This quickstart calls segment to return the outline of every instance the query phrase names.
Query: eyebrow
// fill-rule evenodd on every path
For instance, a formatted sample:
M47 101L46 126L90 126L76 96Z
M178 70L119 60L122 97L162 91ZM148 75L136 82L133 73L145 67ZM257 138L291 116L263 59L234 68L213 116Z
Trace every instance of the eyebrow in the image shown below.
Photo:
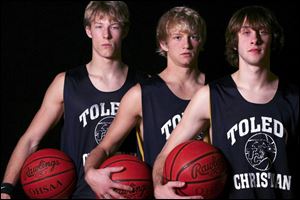
M108 24L110 25L121 25L121 23L117 22L113 22L113 23ZM95 22L95 24L104 24L101 22Z
M249 25L244 26L246 25L244 25L240 27L242 28L240 29L245 28L253 28Z

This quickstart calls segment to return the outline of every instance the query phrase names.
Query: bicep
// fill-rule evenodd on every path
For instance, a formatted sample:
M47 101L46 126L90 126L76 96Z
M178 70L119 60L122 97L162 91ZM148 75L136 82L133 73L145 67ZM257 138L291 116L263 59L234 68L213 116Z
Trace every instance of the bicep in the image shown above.
M209 89L207 85L198 91L197 92L192 99L185 110L181 121L176 127L172 133L164 149L168 152L172 150L176 146L184 142L193 138L201 132L204 132L207 126L209 120L210 112L209 93Z
M58 122L61 117L63 113L63 93L64 77L64 73L62 73L56 76L56 77L50 85L47 90L43 99L43 101L39 109L28 128L25 133L25 135L29 135L30 138L35 138L31 140L35 140L37 142L45 135L48 130Z
M141 116L141 89L139 85L137 85L132 88L124 95L122 99L117 113L115 118L109 128L103 140L100 144L102 148L106 151L108 155L117 150L117 149L130 132L137 124L140 120Z

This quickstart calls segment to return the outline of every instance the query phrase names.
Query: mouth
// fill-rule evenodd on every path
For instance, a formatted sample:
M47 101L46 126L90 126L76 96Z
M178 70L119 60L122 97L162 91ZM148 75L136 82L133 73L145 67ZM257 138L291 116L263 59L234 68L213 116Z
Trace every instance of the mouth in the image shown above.
M189 57L193 56L192 55L192 53L186 52L184 53L179 54L182 56Z
M107 43L105 44L100 45L103 47L112 47L112 45Z
M263 50L255 48L253 49L251 49L247 52L255 53L259 53Z

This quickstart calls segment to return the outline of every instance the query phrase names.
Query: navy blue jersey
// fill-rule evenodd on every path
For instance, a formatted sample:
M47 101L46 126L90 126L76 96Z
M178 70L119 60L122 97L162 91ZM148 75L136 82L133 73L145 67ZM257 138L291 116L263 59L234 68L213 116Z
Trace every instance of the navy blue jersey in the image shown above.
M69 155L75 163L77 172L78 180L76 188L72 198L95 198L94 194L87 184L84 179L84 164L89 152L99 144L105 135L108 128L112 122L118 110L120 101L123 96L136 82L135 73L131 70L128 71L127 79L121 88L112 92L103 92L96 89L89 78L86 66L80 66L80 67L67 71L65 76L64 91L64 123L61 138L61 149ZM136 143L135 132L129 134L129 135L120 148L120 151L127 152L136 152Z
M189 102L189 100L185 100L181 99L171 92L166 83L157 75L156 76L151 77L147 82L141 83L142 97L143 128L143 135L142 152L144 161L151 166L153 166L155 160L158 154L159 154L170 135L173 130L179 122L185 109Z
M299 127L299 89L294 86L290 86L280 81L277 91L272 100L264 104L258 104L249 102L243 98L231 76L227 76L219 80L210 83L212 130L212 137L213 145L221 149L228 161L230 167L228 197L241 199L245 198L250 199L257 198L262 199L293 198L292 189L296 187L295 180L295 176L292 172L291 160L289 160L289 156L294 152L289 152L289 145L294 145L293 150L299 143L299 133L296 128Z

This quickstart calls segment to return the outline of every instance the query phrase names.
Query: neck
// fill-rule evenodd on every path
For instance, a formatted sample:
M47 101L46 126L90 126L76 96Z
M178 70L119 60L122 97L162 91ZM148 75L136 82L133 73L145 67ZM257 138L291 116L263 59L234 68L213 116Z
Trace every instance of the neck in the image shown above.
M194 66L185 66L181 67L181 66L172 65L168 64L168 65L159 75L167 82L172 82L183 83L189 81L198 81L200 73L200 72L197 66L193 65Z
M113 74L119 71L123 71L123 69L125 66L125 64L120 60L114 60L103 58L99 58L101 59L92 59L87 65L88 71L90 74L102 76L105 75Z
M233 78L239 87L241 87L251 89L258 89L270 84L271 83L276 79L277 79L276 75L271 72L272 71L267 70L263 70L255 68L247 68L246 70L242 70L240 69L232 75Z

